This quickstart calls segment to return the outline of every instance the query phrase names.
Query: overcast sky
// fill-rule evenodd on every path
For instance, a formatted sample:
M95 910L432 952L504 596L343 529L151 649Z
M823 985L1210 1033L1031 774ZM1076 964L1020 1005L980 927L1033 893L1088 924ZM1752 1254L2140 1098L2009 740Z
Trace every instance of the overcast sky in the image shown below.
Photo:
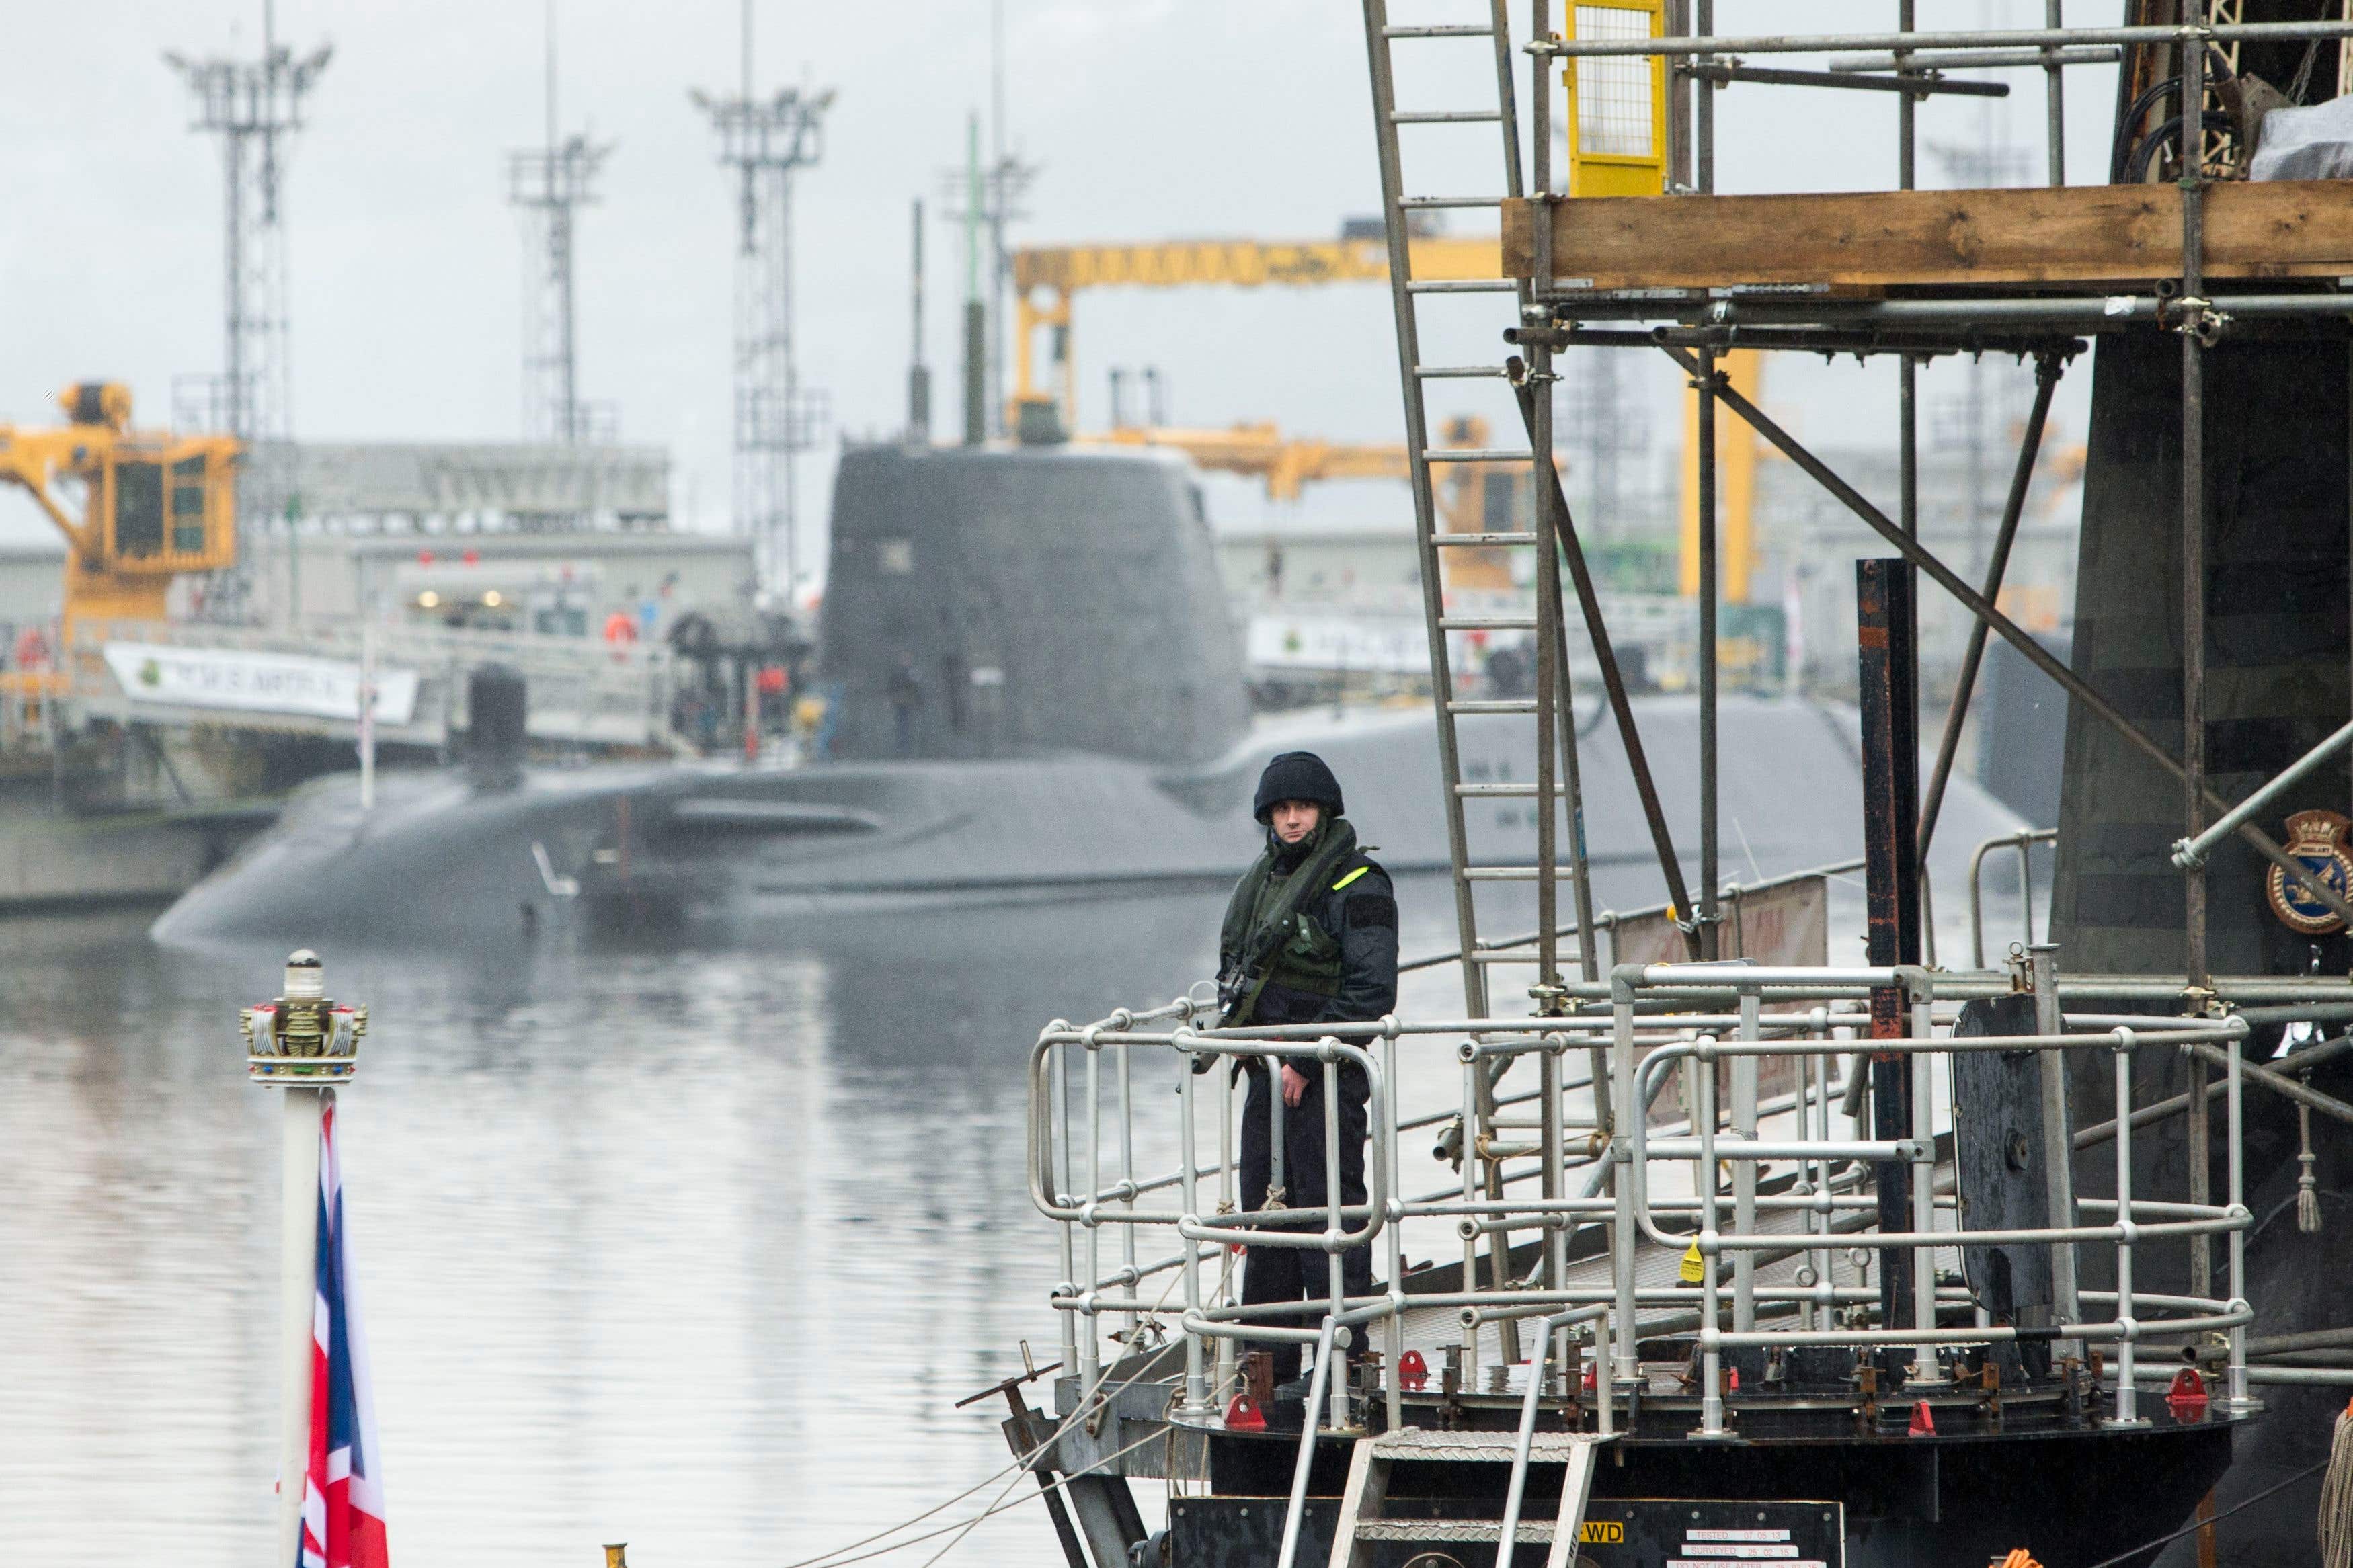
M503 156L541 138L544 28L542 0L279 0L278 31L298 49L332 43L289 175L296 433L314 438L509 440L520 435L522 266L520 222L503 202ZM1 99L0 419L51 423L56 388L79 377L129 381L147 422L168 418L174 375L218 370L222 356L221 172L216 144L191 132L185 91L160 55L253 51L260 36L260 0L85 0L72 7L20 7L11 21L12 80ZM1042 166L1018 238L1039 242L1225 236L1316 237L1378 207L1359 12L1346 0L1005 0L1009 144ZM733 206L709 128L686 95L739 79L739 9L733 0L556 0L563 124L617 144L578 240L582 392L617 405L623 438L670 447L682 522L726 525ZM906 6L756 0L755 78L837 89L823 159L797 186L798 313L805 379L829 391L841 431L881 434L901 423L907 349L908 205L961 160L965 114L987 107L989 0ZM1076 335L1086 419L1102 417L1108 365L1158 365L1183 424L1271 418L1304 434L1395 440L1400 423L1386 294L1356 288L1104 293L1082 297ZM1851 189L1894 184L1892 99L1746 87L1721 95L1722 190ZM1887 376L1783 362L1776 402L1793 407L1809 387L1835 393L1792 420L1827 441L1892 428ZM1892 3L1718 0L1720 31L1890 27ZM928 333L941 426L955 425L955 235L934 223ZM2113 70L2070 72L2071 174L2103 174ZM1495 184L1492 135L1445 145L1411 182L1428 190ZM1454 47L1453 65L1400 90L1463 104L1493 92L1476 46ZM2039 24L2034 0L1930 0L1923 24ZM2040 178L2040 73L2010 73L2019 95L1999 110ZM1982 134L1977 100L1944 100L1923 110L1926 140L1974 146ZM1672 375L1652 363L1643 384L1662 440L1673 432ZM38 532L27 503L0 501L0 538ZM820 461L805 477L804 512L822 517L829 475ZM2071 22L2113 23L2110 4L2070 5ZM1432 18L1470 14L1466 0L1430 0ZM1923 184L1952 184L1924 156ZM1391 505L1378 489L1347 505ZM1229 487L1222 508L1254 504Z

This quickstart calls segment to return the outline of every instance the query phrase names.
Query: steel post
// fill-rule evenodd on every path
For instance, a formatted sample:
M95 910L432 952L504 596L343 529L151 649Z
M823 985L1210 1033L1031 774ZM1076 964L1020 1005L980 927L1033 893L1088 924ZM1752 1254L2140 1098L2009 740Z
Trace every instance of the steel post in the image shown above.
M1196 1074L1187 1069L1179 1076L1181 1205L1186 1216L1198 1222L1199 1215L1197 1146ZM1203 1338L1188 1331L1185 1339L1186 1364L1183 1410L1198 1417L1214 1413L1216 1407L1210 1398ZM1188 1321L1198 1317L1204 1306L1199 1278L1199 1247L1190 1238L1179 1237L1184 1251L1183 1274L1184 1298ZM1132 1242L1128 1265L1134 1268ZM1135 1227L1132 1224L1127 1228L1132 1238Z
M1884 969L1919 963L1916 849L1916 758L1911 699L1916 689L1916 663L1912 638L1911 576L1902 562L1881 558L1857 562L1859 670L1870 966ZM1871 1056L1873 1133L1882 1140L1905 1139L1913 1133L1913 1079L1904 1055L1881 1051ZM1888 1328L1911 1328L1914 1257L1907 1248L1880 1248L1881 1322ZM1904 1161L1889 1160L1874 1165L1879 1229L1893 1235L1909 1226L1911 1169ZM1909 1037L1908 999L1899 984L1873 987L1871 1036L1875 1041ZM1883 1356L1883 1372L1899 1386L1898 1362Z
M1699 960L1704 962L1722 957L1720 924L1717 763L1719 670L1717 650L1718 577L1716 512L1717 447L1715 435L1717 374L1713 349L1697 350L1698 370L1694 381L1697 404L1697 533L1698 555L1697 649L1699 700L1698 773L1700 849L1698 907L1679 913L1696 921ZM1703 170L1709 168L1712 115L1702 114ZM1703 88L1703 110L1711 102L1712 89ZM1710 7L1702 0L1703 18Z
M1638 1291L1633 1260L1640 1236L1634 1207L1634 1183L1630 1170L1633 1131L1647 1110L1637 1099L1634 1041L1633 983L1639 976L1638 966L1620 966L1612 977L1612 1086L1617 1097L1610 1149L1613 1208L1609 1236L1612 1261L1614 1350L1609 1388L1600 1392L1604 1400L1614 1397L1614 1385L1632 1384L1640 1375L1636 1311Z
M1753 1140L1758 1132L1758 1082L1760 1058L1751 1055L1734 1056L1730 1065L1731 1120L1734 1134ZM1733 1264L1733 1324L1736 1331L1748 1331L1756 1328L1755 1254L1744 1249L1736 1254ZM1757 1168L1754 1162L1739 1161L1733 1165L1734 1228L1744 1235L1756 1229ZM1759 995L1752 989L1741 993L1736 1038L1753 1041L1761 1037ZM1799 1137L1805 1138L1805 1109L1802 1093L1799 1104Z
M1715 1040L1703 1035L1684 1070L1694 1071L1694 1118L1698 1147L1693 1183L1700 1203L1698 1244L1702 1271L1700 1325L1702 1417L1694 1436L1713 1438L1728 1436L1724 1416L1720 1312L1718 1197L1720 1176L1716 1155L1717 1097Z
M2184 742L2182 770L2187 837L2197 838L2203 821L2206 763L2205 675L2206 671L2204 406L2202 320L2203 116L2206 45L2201 39L2183 46L2180 133L2183 289L2180 303L2181 371L2181 563ZM2207 880L2200 866L2185 870L2185 967L2190 987L2203 987L2210 978ZM2203 1123L2203 1095L2193 1101L2193 1119Z
M1324 1155L1325 1215L1325 1250L1330 1312L1336 1324L1347 1311L1343 1254L1333 1245L1345 1230L1342 1209L1340 1126L1338 1106L1340 1068L1336 1058L1328 1056L1324 1059L1322 1076ZM1343 1368L1326 1367L1324 1372L1331 1404L1330 1421L1335 1430L1348 1426L1347 1380ZM1327 1358L1343 1355L1336 1341L1328 1342L1320 1352Z
M2117 1390L2112 1425L2126 1426L2146 1425L2137 1415L2134 1371L2137 1332L2134 1293L2132 1227L2133 1185L2130 1126L2134 1034L2128 1027L2115 1030L2114 1094L2118 1128L2116 1142L2115 1174L2118 1221L2125 1234L2115 1245L2119 1333L2116 1348Z

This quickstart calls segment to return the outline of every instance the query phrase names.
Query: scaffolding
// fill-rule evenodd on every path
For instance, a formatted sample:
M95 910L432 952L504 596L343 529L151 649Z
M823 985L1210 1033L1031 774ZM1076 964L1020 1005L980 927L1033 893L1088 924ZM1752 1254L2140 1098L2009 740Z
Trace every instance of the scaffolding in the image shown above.
M1528 7L1530 32L1515 37L1504 0L1442 21L1392 22L1388 0L1362 0L1454 887L1462 1016L1220 1029L1200 997L1044 1031L1030 1059L1030 1196L1060 1226L1066 1415L1124 1364L1104 1359L1103 1319L1131 1353L1180 1289L1183 1371L1160 1409L1168 1426L1227 1436L1237 1342L1317 1347L1279 1562L1295 1559L1318 1431L1356 1440L1331 1562L1355 1563L1369 1540L1530 1541L1574 1542L1585 1499L1573 1442L1606 1441L1641 1419L1649 1436L1721 1443L1811 1349L1852 1352L1854 1377L1831 1401L1877 1438L1881 1396L1923 1393L1913 1434L1934 1437L1936 1400L1966 1398L1974 1433L2005 1432L1994 1352L2033 1341L2057 1358L2014 1391L2113 1430L2147 1426L2136 1383L2169 1375L2173 1423L2206 1420L2204 1384L2147 1359L2154 1339L2219 1378L2218 1419L2251 1415L2260 1384L2353 1382L2353 1371L2297 1364L2292 1352L2353 1331L2251 1342L2242 1117L2249 1087L2350 1125L2353 1109L2298 1079L2353 1040L2315 1041L2353 1014L2343 978L2215 974L2210 962L2205 857L2235 836L2304 898L2353 924L2353 904L2253 823L2259 806L2348 742L2349 725L2236 808L2213 793L2205 752L2205 355L2234 331L2353 318L2353 231L2341 187L2223 179L2251 139L2209 105L2250 43L2353 47L2353 20L2060 26L1934 31L1916 29L1828 35L1714 36L1711 0L1625 0ZM1894 559L1857 563L1869 960L1862 967L1775 967L1730 960L1716 805L1717 407L1725 408L1883 539ZM1951 972L1923 962L1925 867L1989 637L1999 637L2180 788L2185 963L2176 973L2065 975L2030 922L2006 966ZM2060 376L2097 334L2159 331L2179 338L2184 747L2179 757L1996 607ZM1686 883L1555 463L1556 364L1572 349L1665 355L1698 402L1699 831L1695 887ZM1936 357L1987 353L2032 363L2035 386L1982 575L1972 582L1919 542L1917 368ZM1717 191L1715 90L1734 82L1894 96L1900 188L1869 193L1740 195ZM1650 828L1662 892L1691 963L1614 963L1620 919L1591 908L1567 668L1572 592ZM1895 512L1883 511L1730 382L1723 363L1733 350L1894 357L1901 473ZM1336 1121L1326 1121L1325 1202L1235 1214L1230 1068L1320 1071L1327 1120L1344 1071L1369 1084L1367 1201L1342 1201ZM2000 89L1945 73L1973 67L2040 68L2052 153L2037 187L1915 191L1916 104ZM1437 1440L1461 1459L1515 1416L1506 1505L1481 1535L1379 1533L1380 1468ZM2031 1215L1966 1213L1962 1081L2001 1062L2037 1132L2009 1155L2042 1172ZM2066 184L2063 78L2069 68L2124 63L2136 183ZM1928 779L1917 777L1915 589L1923 577L1969 612L1974 632ZM1433 472L1461 461L1520 466L1537 500L1525 532L1446 533ZM1451 547L1533 552L1534 616L1451 615L1444 594ZM1431 441L1422 392L1431 381L1507 390L1525 444L1464 451ZM1424 277L1412 265L1418 216L1453 208L1497 214L1500 278ZM1535 694L1513 701L1459 695L1451 673L1460 635L1507 627L1534 633ZM1501 189L1461 195L1411 184L1405 138L1500 132ZM1957 1289L1936 1254L2032 1248L2052 1290L2043 1319L1992 1315L1968 1265ZM1323 1300L1240 1305L1229 1247L1299 1247L1330 1259ZM1406 48L1472 50L1494 98L1471 106L1401 100L1396 58ZM1465 780L1455 739L1461 722L1530 724L1537 774L1525 784ZM1540 830L1533 866L1484 858L1465 802L1502 794L1533 801ZM2134 1135L2178 1116L2194 1149L2184 1193L2151 1191ZM1482 305L1509 358L1433 355L1428 312ZM1568 104L1573 150L1610 161L1559 180L1550 144L1556 85L1579 74L1613 109ZM1567 1463L1557 1522L1515 1535L1532 1454ZM1498 942L1481 931L1493 884L1535 888L1536 931ZM2187 1290L2136 1286L2132 1253L2160 1237L2187 1250ZM1415 1133L1459 1165L1459 1184L1415 1194L1399 1158ZM1138 1110L1156 1058L1176 1074L1175 1135L1139 1133ZM1416 1285L1403 1234L1459 1237L1460 1271ZM1535 969L1531 1016L1492 1005L1489 970L1502 955ZM2190 1063L2186 1092L2153 1099L2131 1061L2154 1046ZM1343 1289L1341 1253L1383 1248L1388 1284L1364 1297ZM2074 1193L2079 1151L2114 1144L2113 1194ZM2029 855L2040 834L1983 844L1970 863L1974 939L1983 948L1978 873L1989 853ZM2253 1031L2294 1023L2285 1070L2245 1058ZM1372 1337L1380 1363L1351 1392L1335 1352ZM2106 1121L2071 1125L2070 1079L2114 1105ZM1661 1367L1641 1352L1661 1340L1688 1345L1691 1361ZM1659 1098L1679 1082L1684 1125L1659 1125ZM1828 53L1831 69L1783 68L1756 59ZM1282 1095L1267 1095L1271 1148L1283 1150ZM1174 1171L1144 1171L1138 1147L1173 1150ZM1442 1394L1415 1379L1428 1357L1447 1363ZM1730 1373L1760 1354L1766 1388Z

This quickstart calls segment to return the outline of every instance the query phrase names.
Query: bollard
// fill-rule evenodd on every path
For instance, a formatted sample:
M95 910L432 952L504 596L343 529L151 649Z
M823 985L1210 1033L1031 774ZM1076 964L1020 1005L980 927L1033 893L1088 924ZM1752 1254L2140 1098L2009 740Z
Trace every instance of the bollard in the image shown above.
M338 1005L325 995L322 964L315 952L304 948L287 959L282 995L240 1013L249 1080L282 1093L281 1385L277 1561L301 1562L301 1530L311 1426L322 1115L333 1085L353 1079L359 1038L366 1030L366 1009Z

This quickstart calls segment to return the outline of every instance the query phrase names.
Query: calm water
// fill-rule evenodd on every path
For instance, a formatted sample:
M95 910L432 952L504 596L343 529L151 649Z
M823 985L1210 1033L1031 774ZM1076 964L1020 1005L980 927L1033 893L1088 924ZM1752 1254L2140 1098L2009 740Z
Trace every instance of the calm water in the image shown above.
M327 952L332 994L372 1005L360 1080L341 1101L351 1223L373 1339L395 1552L405 1563L591 1564L617 1539L645 1568L784 1567L925 1509L1006 1464L997 1413L952 1405L1018 1367L1022 1338L1053 1359L1054 1237L1023 1187L1021 1061L1041 1022L1172 995L1208 968L1220 896L1190 894L1063 905L830 916L713 949L602 952L563 940L455 961ZM275 1452L276 1101L244 1080L236 1010L277 990L277 948L197 954L153 948L141 914L0 922L0 1536L13 1560L47 1564L92 1556L242 1568L266 1560ZM955 1560L1039 1563L1056 1549L1035 1503L981 1527ZM1448 914L1442 883L1406 889L1409 952L1443 942ZM1456 1012L1455 981L1441 970L1414 993ZM1136 1483L1148 1515L1159 1483Z
M395 1550L405 1563L597 1564L601 1542L627 1539L641 1568L782 1568L893 1524L985 1479L1008 1460L995 1411L953 1404L1019 1367L1019 1341L1054 1359L1055 1233L1029 1206L1022 1173L1022 1061L1041 1023L1168 997L1209 970L1221 894L1186 893L1039 906L835 913L677 951L605 950L552 931L533 946L452 959L328 951L331 992L373 1009L360 1080L341 1101L349 1210L374 1349ZM143 914L0 922L0 1543L27 1564L106 1555L203 1568L267 1562L276 1421L277 1102L245 1081L236 1010L276 991L281 949L191 953L150 945ZM1059 1555L1035 1502L981 1526L955 1561L1039 1564ZM1452 918L1443 879L1413 878L1399 886L1409 955L1447 944ZM1460 982L1447 967L1408 978L1406 1012L1459 1016ZM1453 1059L1436 1043L1403 1087L1452 1093ZM1852 946L1861 899L1833 887L1833 956ZM1147 1138L1142 1168L1167 1168L1166 1139ZM1136 1482L1147 1520L1159 1513L1159 1482ZM1968 951L1949 908L1943 942ZM921 1564L938 1542L887 1561Z

